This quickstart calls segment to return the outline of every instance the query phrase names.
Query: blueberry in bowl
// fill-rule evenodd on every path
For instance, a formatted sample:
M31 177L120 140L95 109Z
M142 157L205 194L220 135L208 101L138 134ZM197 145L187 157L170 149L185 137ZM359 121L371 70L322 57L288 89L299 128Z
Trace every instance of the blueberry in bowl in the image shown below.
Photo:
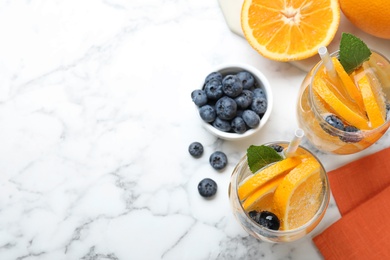
M245 64L225 64L217 67L212 70L202 79L200 87L192 91L191 98L197 110L198 115L202 124L209 132L218 137L227 140L239 140L250 136L259 131L265 125L269 118L272 110L273 102L273 98L271 88L268 80L260 71L252 66Z

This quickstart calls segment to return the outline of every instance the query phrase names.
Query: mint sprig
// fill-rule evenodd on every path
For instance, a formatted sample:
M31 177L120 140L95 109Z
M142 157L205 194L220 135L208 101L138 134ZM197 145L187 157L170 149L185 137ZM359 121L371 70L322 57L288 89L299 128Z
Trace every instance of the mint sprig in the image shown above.
M273 148L263 145L259 146L251 145L247 150L247 157L248 165L252 173L256 173L258 170L271 163L279 161L283 159L283 157L276 152Z
M347 73L349 74L362 65L364 61L368 60L371 54L371 52L367 45L363 41L357 37L349 33L342 33L339 49L339 58L340 62Z

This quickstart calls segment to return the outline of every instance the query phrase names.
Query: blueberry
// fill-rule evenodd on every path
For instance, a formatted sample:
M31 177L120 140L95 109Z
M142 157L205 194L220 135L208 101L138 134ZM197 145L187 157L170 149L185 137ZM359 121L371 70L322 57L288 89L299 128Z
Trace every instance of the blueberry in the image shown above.
M253 96L255 97L262 98L266 98L266 95L263 89L261 88L256 88L251 92L253 92Z
M267 100L264 98L255 97L252 102L251 107L252 110L258 114L261 115L265 113L267 109Z
M223 78L221 73L219 72L214 72L210 73L209 75L207 75L205 79L205 83L210 82L208 81L214 80L214 79L219 81L222 82L222 78Z
M345 126L344 128L344 132L347 132L338 138L344 142L349 143L354 143L359 142L362 138L362 136L358 134L349 134L351 133L355 133L359 131L359 129L353 126Z
M213 107L209 105L205 105L201 107L200 106L199 111L200 116L205 122L209 122L209 123L214 121L216 117L216 113L214 107Z
M204 149L202 144L198 142L194 142L190 144L188 150L191 155L196 158L200 157L203 153Z
M254 88L255 80L251 73L250 73L246 71L242 71L236 74L236 75L242 83L243 87L243 89L251 89L253 86Z
M241 134L247 131L246 126L246 125L244 121L241 117L235 117L231 122L231 129L235 132Z
M243 86L239 78L235 75L228 75L224 77L222 81L222 89L225 94L230 97L237 97L243 90Z
M260 118L258 114L251 110L245 110L243 113L242 117L247 126L251 128L254 128L258 126L260 122Z
M243 109L245 109L251 105L253 98L253 92L248 90L243 90L243 92L238 96L234 99L237 104L237 107Z
M221 98L223 95L222 84L220 80L213 79L206 83L204 89L206 93L208 99L215 100Z
M201 196L204 197L208 198L213 196L216 194L218 186L217 185L215 181L209 178L204 178L206 179L201 180L198 185L198 191Z
M225 132L229 132L231 129L231 125L230 121L221 119L222 118L216 117L213 123L212 124L215 128L221 131Z
M277 216L273 213L268 211L256 212L258 211L250 211L248 214L250 218L254 220L257 223L265 227L266 228L273 230L279 230L280 226L280 221Z
M283 151L284 149L282 146L278 145L271 145L269 146L275 150L275 151L279 153Z
M203 105L207 104L208 99L207 98L206 92L204 90L196 89L198 90L194 90L191 94L192 101L199 107L203 106Z
M221 98L216 102L215 108L217 116L224 120L230 120L234 118L236 116L237 106L236 102L231 98L226 96L225 96Z
M219 170L220 170L226 167L227 163L227 157L224 152L219 151L215 151L217 152L212 153L209 159L210 164L214 169Z
M337 116L333 115L329 115L325 117L325 121L332 126L340 130L343 130L344 129L344 125L343 123Z

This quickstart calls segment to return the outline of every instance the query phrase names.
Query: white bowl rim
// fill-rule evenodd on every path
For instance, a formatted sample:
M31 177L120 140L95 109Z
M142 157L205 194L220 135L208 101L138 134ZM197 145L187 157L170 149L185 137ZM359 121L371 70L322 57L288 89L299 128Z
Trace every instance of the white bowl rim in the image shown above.
M273 105L273 96L271 86L269 81L261 71L254 67L254 66L242 63L224 63L226 64L221 64L213 68L214 72L218 71L219 72L223 70L234 69L245 70L249 72L260 81L261 85L265 91L267 98L267 109L260 121L260 124L255 128L248 129L245 133L241 134L228 132L224 132L217 129L209 123L205 122L200 117L203 127L216 136L226 140L239 140L250 136L259 131L267 122L270 117L272 111ZM203 89L204 83L204 79L201 85L201 89Z

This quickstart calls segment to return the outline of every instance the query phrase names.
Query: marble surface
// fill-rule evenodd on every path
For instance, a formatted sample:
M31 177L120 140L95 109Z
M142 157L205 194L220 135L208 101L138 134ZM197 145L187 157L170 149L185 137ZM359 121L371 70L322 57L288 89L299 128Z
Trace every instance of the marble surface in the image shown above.
M294 109L299 86L305 73L292 65L268 60L257 54L244 39L229 31L217 1L203 0L156 0L12 1L2 0L0 6L0 259L36 260L41 259L322 259L309 237L290 244L271 244L258 241L248 236L237 223L229 209L227 190L231 171L249 145L276 140L288 140L297 126ZM203 78L214 66L230 62L243 62L257 67L269 78L273 89L275 106L269 122L259 134L241 142L225 141L215 138L203 129L190 98L191 91L199 86ZM315 152L329 170L386 147L390 139L388 132L379 143L358 154L346 156L327 155L314 150L304 141L304 145ZM214 200L205 200L197 193L197 184L204 177L214 178L220 187ZM208 157L214 150L222 150L228 155L229 164L223 172L214 171L208 163ZM340 217L333 199L325 218L313 234L318 233ZM193 159L187 152L188 146L193 141L203 142L205 153L200 159Z

